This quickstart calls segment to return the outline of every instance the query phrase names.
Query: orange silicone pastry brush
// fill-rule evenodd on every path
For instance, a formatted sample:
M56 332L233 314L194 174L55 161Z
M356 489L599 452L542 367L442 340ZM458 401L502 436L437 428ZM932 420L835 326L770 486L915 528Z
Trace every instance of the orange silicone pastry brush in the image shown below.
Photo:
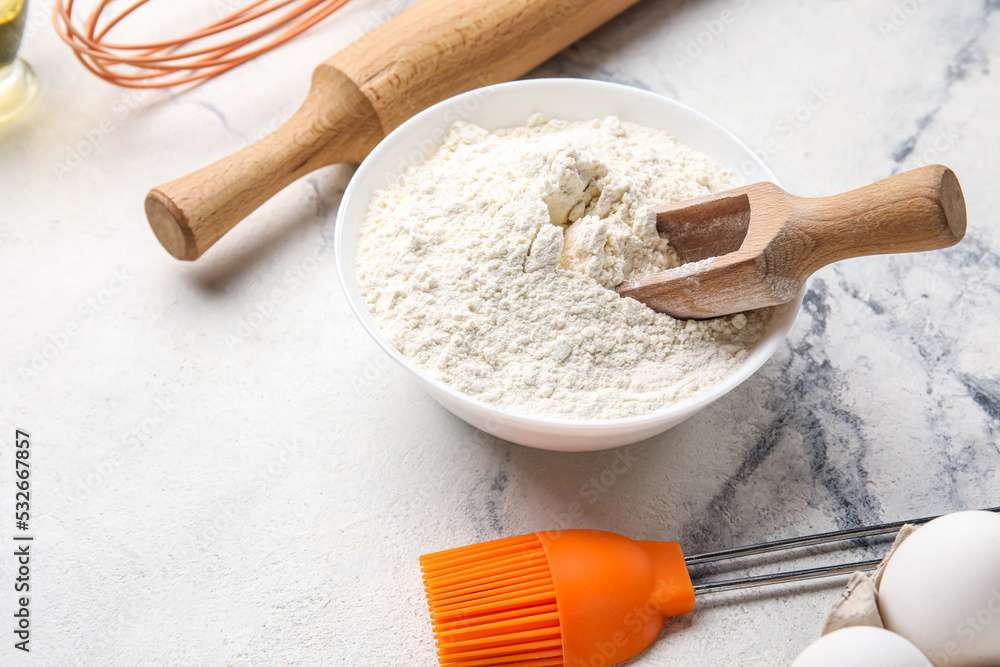
M421 559L441 664L462 667L501 665L530 665L534 667L590 665L598 655L606 666L639 653L657 637L666 617L686 613L694 608L695 594L680 548L676 543L635 541L610 532L587 530L564 530L513 537L425 556Z
M874 569L882 562L878 559L694 585L688 568L702 564L850 539L895 533L905 524L922 524L937 517L924 518L787 539L685 558L678 543L633 540L611 532L592 530L561 530L532 533L429 554L420 559L440 665L450 667L605 667L634 657L657 638L666 618L694 610L696 595L765 585L799 581Z

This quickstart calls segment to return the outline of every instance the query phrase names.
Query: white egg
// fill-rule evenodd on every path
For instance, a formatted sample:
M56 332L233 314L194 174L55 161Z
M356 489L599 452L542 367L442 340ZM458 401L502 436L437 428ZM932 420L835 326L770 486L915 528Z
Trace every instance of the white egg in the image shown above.
M913 644L896 634L880 628L860 626L841 629L824 636L805 649L795 661L791 667L931 667L931 663Z
M976 511L950 514L928 523L903 542L887 564L879 589L879 609L885 627L907 638L920 649L939 667L1000 667L1000 514Z

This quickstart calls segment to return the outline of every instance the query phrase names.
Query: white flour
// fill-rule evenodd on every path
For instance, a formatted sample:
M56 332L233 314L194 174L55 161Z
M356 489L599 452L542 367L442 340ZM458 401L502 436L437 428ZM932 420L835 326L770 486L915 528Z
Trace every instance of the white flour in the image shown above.
M525 127L491 132L467 123L456 123L442 147L430 159L407 170L391 187L375 193L361 232L358 256L359 284L367 306L391 344L425 370L457 390L494 405L522 412L574 419L610 419L646 414L694 395L729 375L761 336L770 312L751 312L708 321L678 321L629 298L620 297L611 289L625 279L677 266L676 256L656 231L653 206L742 185L738 177L664 133L610 118L588 122L569 122L533 116Z

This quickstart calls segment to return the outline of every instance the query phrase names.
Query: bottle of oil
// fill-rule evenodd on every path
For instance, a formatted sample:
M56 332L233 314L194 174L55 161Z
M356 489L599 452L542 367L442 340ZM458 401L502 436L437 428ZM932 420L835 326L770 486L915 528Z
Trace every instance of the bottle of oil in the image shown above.
M27 0L0 0L0 122L11 117L24 107L34 94L36 87L36 79L29 65L22 59L16 58L27 18Z

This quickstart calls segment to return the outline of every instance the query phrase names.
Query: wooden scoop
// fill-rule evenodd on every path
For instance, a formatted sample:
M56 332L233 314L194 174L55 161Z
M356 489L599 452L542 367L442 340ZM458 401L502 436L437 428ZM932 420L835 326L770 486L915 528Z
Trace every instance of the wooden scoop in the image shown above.
M967 225L965 201L955 172L938 164L908 171L843 194L813 199L793 196L772 183L762 182L657 209L657 226L685 264L677 268L628 280L616 288L619 294L637 299L655 310L683 319L704 319L789 302L799 293L808 277L819 268L839 260L868 255L932 250L952 246L963 238Z

